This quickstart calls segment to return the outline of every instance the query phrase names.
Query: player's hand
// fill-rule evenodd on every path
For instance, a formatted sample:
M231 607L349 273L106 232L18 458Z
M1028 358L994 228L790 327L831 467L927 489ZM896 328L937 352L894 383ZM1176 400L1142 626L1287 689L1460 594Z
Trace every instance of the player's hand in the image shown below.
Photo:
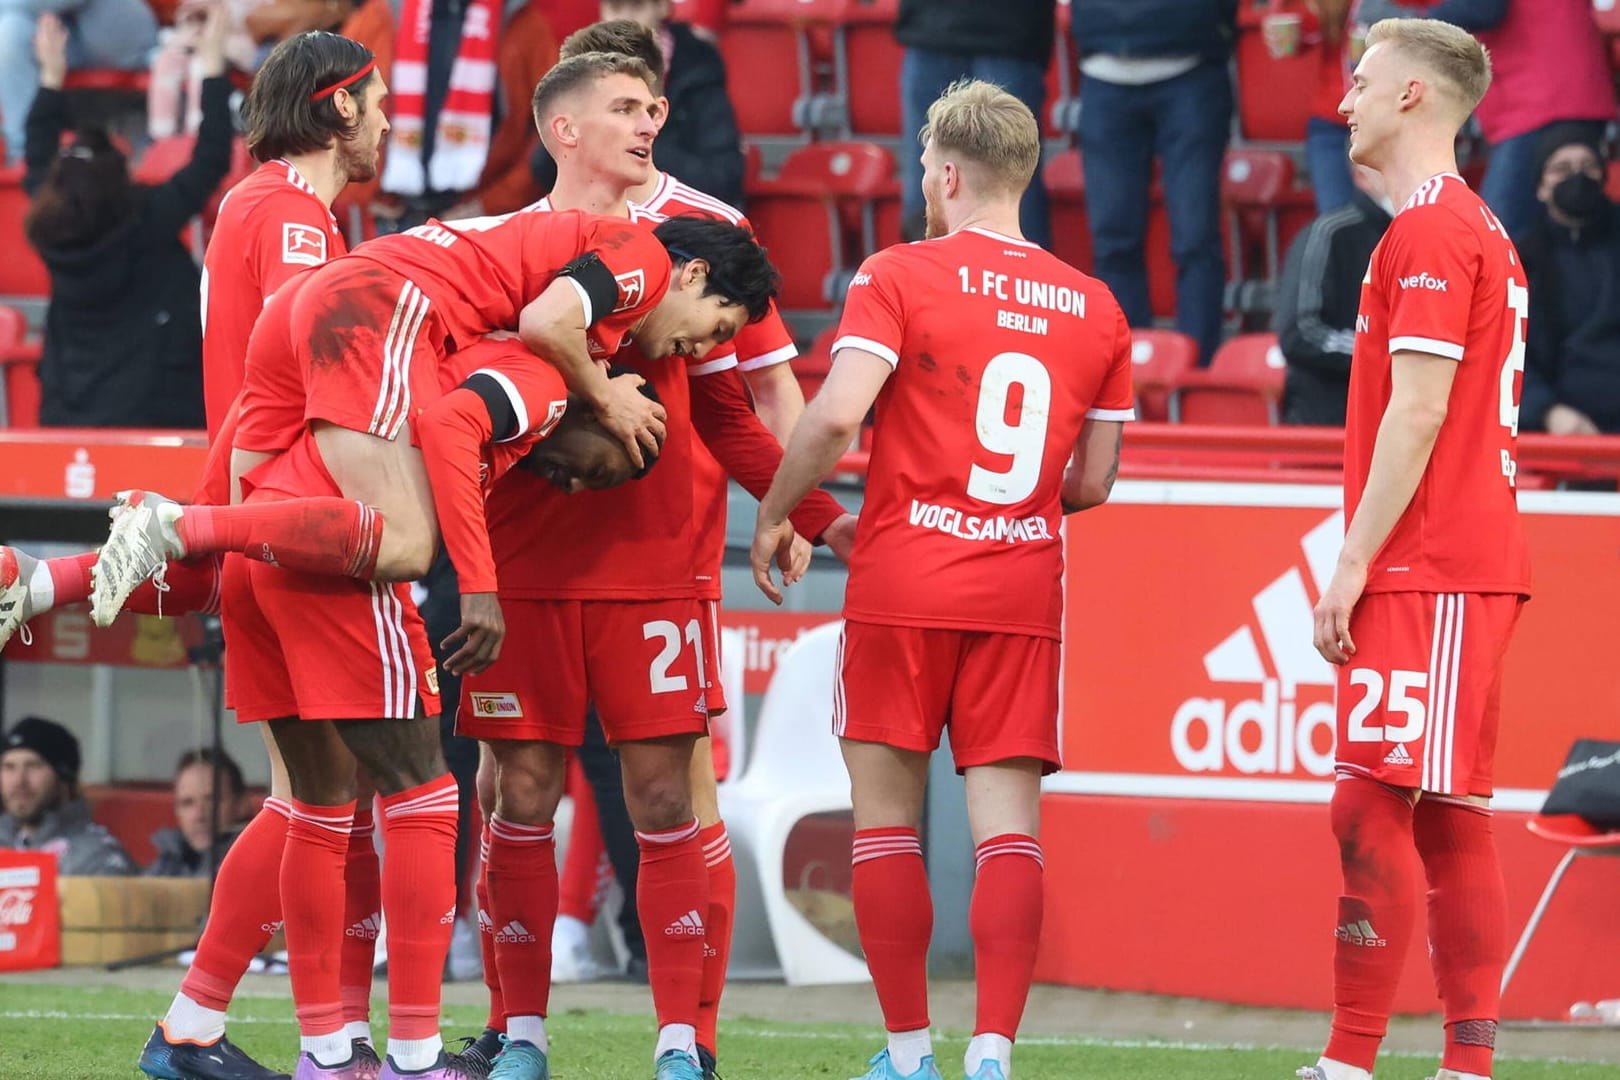
M1321 656L1332 664L1341 665L1348 663L1357 651L1350 634L1349 626L1351 615L1365 588L1367 572L1366 565L1340 562L1328 587L1323 593L1314 610L1314 645Z
M821 539L841 562L848 566L854 542L858 520L855 514L845 513L833 521L823 532Z
M796 532L788 521L769 522L762 519L757 521L751 552L751 562L755 583L773 604L780 605L783 601L782 591L772 579L772 563L780 569L782 576L782 589L798 581L808 564L808 557L796 573L794 568Z
M662 405L644 396L639 389L645 381L640 375L622 375L608 380L608 395L596 408L597 418L604 428L623 443L632 462L638 470L645 466L644 452L656 455L666 436L666 412Z
M39 81L41 86L50 89L62 89L67 71L67 56L68 32L62 20L54 13L46 12L41 14L37 22L34 38L34 49L40 72Z
M791 569L791 583L795 583L803 578L809 567L813 553L813 546L808 539L800 535L795 534L792 542L790 559ZM784 574L785 580L789 575Z
M441 648L447 651L455 649L444 662L444 669L452 675L478 674L485 670L499 657L505 632L504 620L496 593L472 593L461 595L461 625L441 642Z

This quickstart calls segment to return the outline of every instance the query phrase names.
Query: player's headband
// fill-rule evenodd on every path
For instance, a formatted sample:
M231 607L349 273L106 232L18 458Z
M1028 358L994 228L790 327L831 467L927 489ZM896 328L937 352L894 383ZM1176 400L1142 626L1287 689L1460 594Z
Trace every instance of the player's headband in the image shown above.
M363 79L374 70L376 63L374 58L353 74L329 86L319 90L310 96L310 101L316 101L334 94L337 90L347 88Z
M725 281L717 275L712 261L704 260L708 263L707 280L707 291L718 294L734 303L738 294L735 290L730 289ZM670 254L687 263L697 261L699 257L678 247L670 247L666 249Z

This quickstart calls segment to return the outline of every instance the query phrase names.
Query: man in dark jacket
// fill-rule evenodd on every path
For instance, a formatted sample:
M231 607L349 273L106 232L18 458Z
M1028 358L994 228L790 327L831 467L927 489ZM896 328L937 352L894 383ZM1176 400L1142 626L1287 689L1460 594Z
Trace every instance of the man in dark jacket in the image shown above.
M1345 422L1349 376L1361 287L1373 251L1393 218L1379 173L1358 166L1352 170L1356 191L1350 204L1314 219L1294 240L1286 258L1276 298L1274 325L1287 366L1283 412L1283 423L1342 427Z
M1544 157L1537 194L1545 212L1516 242L1529 281L1530 311L1520 418L1521 430L1543 430L1556 435L1620 434L1620 210L1604 194L1604 165L1589 131L1579 124L1555 128L1543 146Z
M1155 156L1160 159L1176 277L1176 327L1199 342L1202 364L1208 364L1221 339L1225 272L1220 226L1220 173L1230 131L1234 98L1228 67L1235 31L1236 0L1072 0L1072 25L1083 72L1079 134L1096 274L1112 289L1132 327L1151 326L1152 315L1144 250L1148 202Z
M909 143L925 123L927 108L957 79L976 78L999 85L1021 100L1040 121L1045 107L1045 74L1053 53L1055 30L1055 0L1004 0L995 4L979 0L901 0L894 36L906 49L901 69L902 145L899 152L903 219L909 240L923 236L920 148ZM1046 190L1038 167L1020 205L1020 226L1026 238L1050 249L1051 241Z
M239 765L228 755L203 748L183 753L176 768L173 790L176 826L160 830L151 837L157 853L155 860L142 871L144 876L209 878L216 870L252 810L247 803L244 778Z
M669 101L668 118L659 132L654 153L656 166L695 188L736 208L742 206L744 162L740 134L727 90L724 62L717 48L683 23L670 21L671 0L601 0L602 20L627 19L644 24L658 38L665 60L664 95ZM548 192L556 180L556 165L541 146L532 160L536 179Z
M24 717L0 738L0 849L47 852L55 855L60 875L119 876L133 873L134 865L120 843L104 827L92 821L90 808L79 792L80 747L76 738L60 724L38 717Z

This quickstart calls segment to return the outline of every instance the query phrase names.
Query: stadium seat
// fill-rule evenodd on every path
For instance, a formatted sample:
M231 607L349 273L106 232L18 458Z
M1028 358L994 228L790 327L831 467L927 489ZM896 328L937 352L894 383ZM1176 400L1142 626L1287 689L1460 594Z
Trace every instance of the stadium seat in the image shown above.
M1138 420L1161 422L1169 420L1169 393L1181 379L1197 367L1198 344L1192 337L1174 330L1139 329L1132 332L1133 385L1136 393Z
M1315 87L1317 58L1314 51L1303 51L1292 57L1277 60L1270 55L1258 28L1239 31L1236 44L1237 94L1240 124L1243 137L1251 141L1298 142L1303 139L1314 95L1301 89Z
M24 236L23 223L30 201L22 186L22 170L0 171L0 244L7 256L0 260L0 297L45 298L50 292L49 276L45 266Z
M807 401L814 397L830 373L832 364L831 346L836 337L838 328L836 324L828 326L816 335L804 353L794 359L793 370Z
M37 371L40 354L40 343L27 341L27 324L24 315L15 308L0 306L0 427L37 427L40 402L40 390Z
M805 136L810 129L826 125L831 100L818 79L814 31L829 26L843 6L842 0L743 0L730 8L720 46L726 64L728 93L741 131L746 135Z
M1084 184L1081 157L1079 150L1069 150L1052 157L1046 162L1043 177L1049 198L1053 251L1063 261L1089 274L1093 271L1092 241L1086 212Z
M1607 35L1620 35L1620 3L1615 0L1593 0L1593 10L1594 18L1601 32Z
M1258 426L1277 423L1284 382L1285 362L1274 333L1237 334L1221 345L1208 368L1189 371L1178 379L1170 395L1170 416L1173 421L1196 424Z
M1503 973L1501 989L1504 994L1570 865L1579 857L1593 855L1620 856L1620 829L1604 830L1575 815L1539 815L1526 822L1526 826L1533 834L1566 847L1566 852L1553 871L1511 954Z
M748 743L747 728L745 674L745 655L746 643L744 633L737 628L721 627L720 632L720 652L721 680L727 704L726 713L711 719L711 736L716 744L716 758L725 762L725 769L719 770L718 783L735 783L745 768Z
M760 709L752 756L737 780L719 789L720 811L728 824L737 865L737 907L730 972L734 978L781 977L790 985L868 982L870 977L866 964L825 937L790 901L784 882L784 854L794 826L809 815L853 811L837 740L830 731L835 663L843 629L840 621L810 629L778 656L777 668Z
M893 156L877 144L854 142L822 142L802 147L788 156L776 178L756 180L748 192L748 214L763 242L770 248L785 279L778 304L788 310L825 309L834 305L842 294L842 280L876 244L875 199L892 189Z
M1229 150L1222 173L1222 200L1225 207L1228 236L1228 280L1237 287L1228 308L1241 312L1251 310L1269 311L1272 291L1280 274L1282 255L1280 243L1280 208L1294 181L1293 159L1284 152L1248 149Z
M838 99L842 121L841 130L847 136L902 136L902 110L899 88L903 48L894 38L894 24L898 14L898 0L847 0L833 32L834 92Z
M1605 189L1608 196L1611 200L1620 200L1620 161L1611 161L1607 164Z

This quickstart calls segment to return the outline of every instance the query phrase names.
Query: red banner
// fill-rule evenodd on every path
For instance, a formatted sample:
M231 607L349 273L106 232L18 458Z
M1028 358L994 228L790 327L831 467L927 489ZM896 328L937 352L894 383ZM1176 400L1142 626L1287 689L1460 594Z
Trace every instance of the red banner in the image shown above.
M20 635L7 644L5 660L84 664L105 664L170 668L186 666L188 647L201 639L196 619L139 615L125 616L106 629L96 627L90 619L88 605L79 604L52 611L30 620L27 626L31 642L25 645Z
M0 970L24 970L57 966L60 959L61 932L57 888L57 851L27 852L0 850Z
M84 500L112 500L120 489L143 488L155 489L176 498L190 498L202 470L208 447L202 433L142 433L76 429L56 432L46 430L0 431L0 491L9 497Z

